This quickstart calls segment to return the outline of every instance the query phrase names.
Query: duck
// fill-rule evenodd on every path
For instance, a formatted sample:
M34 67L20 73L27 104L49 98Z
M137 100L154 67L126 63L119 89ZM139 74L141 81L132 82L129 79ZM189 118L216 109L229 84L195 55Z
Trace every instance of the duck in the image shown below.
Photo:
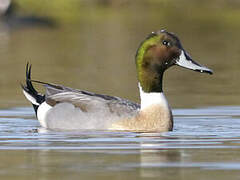
M36 26L40 27L55 28L57 25L55 21L47 17L42 17L31 15L19 15L17 12L18 7L15 1L7 0L0 0L0 21L2 24L3 25L12 30L17 29L30 27L34 27Z
M165 71L171 67L176 65L188 69L202 73L213 74L212 70L200 64L193 60L183 47L178 37L174 33L163 30L159 30L149 34L140 44L135 55L135 60L137 72L138 84L140 95L140 104L119 97L93 93L93 92L75 89L61 85L49 83L31 79L31 65L27 62L26 71L26 81L24 85L22 83L22 89L25 96L32 104L38 120L43 128L54 130L107 130L143 132L164 132L173 130L173 117L171 109L163 92L163 76ZM41 94L34 88L33 83L41 83L45 88L45 93Z

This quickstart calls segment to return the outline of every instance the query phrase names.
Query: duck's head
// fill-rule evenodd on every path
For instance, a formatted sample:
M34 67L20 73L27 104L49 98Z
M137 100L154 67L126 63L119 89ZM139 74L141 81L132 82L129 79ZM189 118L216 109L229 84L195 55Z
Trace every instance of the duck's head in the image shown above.
M179 39L175 34L167 32L166 30L161 30L156 32L152 32L140 45L137 51L136 56L136 63L138 75L138 79L141 87L144 92L162 92L162 79L164 71L173 65L177 65L189 69L203 73L207 73L212 74L212 70L208 69L207 67L203 66L192 60L190 56L184 49Z

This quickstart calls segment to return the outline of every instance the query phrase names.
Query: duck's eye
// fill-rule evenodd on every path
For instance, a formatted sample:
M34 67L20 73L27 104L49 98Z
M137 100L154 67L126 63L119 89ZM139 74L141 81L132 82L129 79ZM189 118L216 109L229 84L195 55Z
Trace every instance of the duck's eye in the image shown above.
M172 44L168 41L164 40L162 42L163 45L170 47L171 45Z

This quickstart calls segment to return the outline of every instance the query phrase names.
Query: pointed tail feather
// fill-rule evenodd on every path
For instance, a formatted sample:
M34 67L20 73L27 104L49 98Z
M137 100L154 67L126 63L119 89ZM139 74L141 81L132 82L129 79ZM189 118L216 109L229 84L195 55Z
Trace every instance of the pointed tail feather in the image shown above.
M32 104L35 110L35 112L36 112L40 104L45 101L45 96L40 94L36 90L33 86L31 80L31 64L30 66L28 62L26 68L26 84L24 85L21 84L21 86L23 90L23 92L26 97Z

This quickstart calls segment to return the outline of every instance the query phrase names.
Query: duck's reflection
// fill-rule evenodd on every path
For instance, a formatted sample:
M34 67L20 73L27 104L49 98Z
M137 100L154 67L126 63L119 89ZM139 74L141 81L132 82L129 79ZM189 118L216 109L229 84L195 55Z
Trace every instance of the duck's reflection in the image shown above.
M66 176L70 174L73 176L77 176L81 173L81 177L86 176L82 179L99 179L98 176L103 174L102 179L107 176L112 177L118 176L118 178L128 180L132 179L164 177L184 177L185 169L178 166L180 164L185 162L187 158L184 150L180 148L171 148L179 143L179 139L172 139L155 135L151 137L148 136L140 137L133 134L123 133L118 135L101 132L94 133L88 132L75 133L71 132L67 133L59 132L49 132L44 133L42 132L34 135L34 138L27 140L23 140L25 144L22 141L22 146L29 150L20 151L16 158L17 158L17 163L14 159L11 166L12 172L27 174L28 172L26 168L23 172L14 171L20 167L25 166L32 169L36 172L40 172L42 180L50 176Z
M142 142L141 145L142 149L140 151L140 176L145 178L158 177L167 176L167 175L172 173L173 169L169 167L171 163L180 162L184 161L183 157L184 151L183 151L179 149L171 148L166 148L170 146L174 143L174 139L169 139L169 142L166 137L156 136L156 133L152 138L150 134L148 134L147 141ZM178 174L180 175L182 173L181 168L174 168L174 174Z

